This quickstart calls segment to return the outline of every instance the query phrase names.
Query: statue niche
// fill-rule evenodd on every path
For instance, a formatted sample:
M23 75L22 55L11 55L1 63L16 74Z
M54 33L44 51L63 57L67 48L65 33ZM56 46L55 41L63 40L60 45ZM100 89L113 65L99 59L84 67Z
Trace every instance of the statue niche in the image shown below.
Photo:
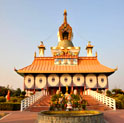
M68 40L68 37L69 33L65 31L65 33L64 31L62 35L63 39L64 40Z

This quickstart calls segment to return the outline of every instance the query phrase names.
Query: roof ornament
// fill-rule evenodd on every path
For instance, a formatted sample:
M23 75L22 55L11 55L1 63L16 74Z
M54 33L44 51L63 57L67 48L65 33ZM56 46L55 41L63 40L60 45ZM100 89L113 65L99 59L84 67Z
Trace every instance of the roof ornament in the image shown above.
M91 45L91 41L88 41L88 45Z
M98 55L97 50L95 53L96 58Z
M67 24L67 12L65 8L64 12L63 16L64 14L64 24Z
M118 65L115 69L116 72L118 69Z
M87 56L90 57L94 56L92 55L92 51L93 45L91 45L91 41L88 41L88 43L86 47L87 52Z
M40 41L40 45L43 45L43 41Z
M34 58L36 58L36 50L34 53Z

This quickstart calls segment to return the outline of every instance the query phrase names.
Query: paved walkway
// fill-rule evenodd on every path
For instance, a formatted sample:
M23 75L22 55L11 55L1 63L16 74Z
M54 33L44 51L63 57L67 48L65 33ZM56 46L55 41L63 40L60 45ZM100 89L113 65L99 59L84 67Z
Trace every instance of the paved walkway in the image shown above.
M124 123L124 110L115 110L117 111L111 110L106 111L102 112L104 113L104 118L107 122L105 123Z
M0 123L35 123L37 116L37 112L30 112L26 111L22 112L18 111L0 111L0 113L2 112L6 112L10 113L10 114L1 120L0 119ZM112 111L114 110L110 110L102 112L104 113L104 116L106 123L124 123L124 110L120 110Z
M0 123L35 123L37 116L37 112L30 112L26 111L22 112L18 111L0 111L0 113L3 112L11 113L6 116L4 117L6 118L0 119Z

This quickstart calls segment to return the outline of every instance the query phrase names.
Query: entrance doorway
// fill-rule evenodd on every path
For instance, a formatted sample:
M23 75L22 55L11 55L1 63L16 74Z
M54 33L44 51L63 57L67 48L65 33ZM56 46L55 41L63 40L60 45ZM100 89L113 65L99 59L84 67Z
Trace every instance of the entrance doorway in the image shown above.
M49 94L52 95L56 94L56 91L60 88L56 87L49 87Z

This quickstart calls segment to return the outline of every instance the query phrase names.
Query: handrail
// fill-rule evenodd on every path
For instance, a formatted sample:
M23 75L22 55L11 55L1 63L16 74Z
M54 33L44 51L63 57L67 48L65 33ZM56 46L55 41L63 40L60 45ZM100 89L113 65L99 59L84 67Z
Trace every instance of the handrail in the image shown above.
M45 90L41 90L43 91L37 92L33 95L31 95L31 96L26 98L22 100L21 101L21 109L20 110L22 111L29 107L29 106L33 104L39 99L45 95L46 95L45 92Z
M116 103L115 99L109 97L99 93L95 91L91 90L88 89L85 93L85 95L89 95L93 97L107 106L108 106L114 110L116 110Z

